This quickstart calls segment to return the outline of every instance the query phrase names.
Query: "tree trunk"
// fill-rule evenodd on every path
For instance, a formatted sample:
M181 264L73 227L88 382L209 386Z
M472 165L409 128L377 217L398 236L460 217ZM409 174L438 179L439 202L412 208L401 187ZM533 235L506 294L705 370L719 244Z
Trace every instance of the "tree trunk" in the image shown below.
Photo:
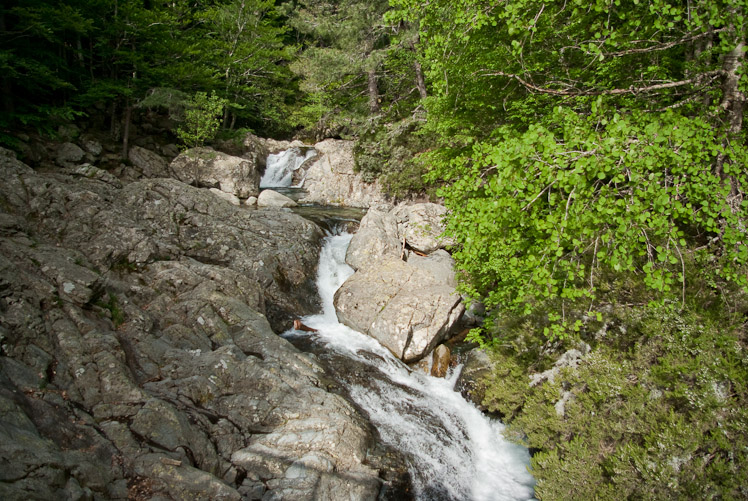
M378 87L378 79L375 67L367 71L368 83L369 109L372 114L378 113L380 110L380 105Z
M420 63L417 59L414 63L414 67L416 79L416 85L420 95L421 99L425 99L427 96L427 91L425 81L422 70L422 68Z
M132 111L132 107L128 102L126 105L123 121L123 130L122 153L122 158L127 160L129 151L129 139L130 127Z
M743 114L745 106L746 96L739 88L740 80L745 64L745 35L737 30L733 21L730 21L728 35L733 35L733 49L724 56L722 67L725 75L722 85L722 98L719 105L724 111L729 125L728 133L724 144L729 152L729 141L737 139L742 130ZM717 174L726 182L730 183L731 191L729 200L734 210L739 210L743 195L740 191L738 183L734 176L727 176L724 171L724 164L731 161L721 154L717 158ZM732 8L729 19L735 19L738 14L743 14Z
M414 62L414 66L416 85L419 92L421 98L424 99L427 97L427 91L424 77L420 61L416 58ZM415 45L419 40L419 35L416 35L416 39L414 42L413 40L409 41L409 45L412 52L417 55L417 50Z

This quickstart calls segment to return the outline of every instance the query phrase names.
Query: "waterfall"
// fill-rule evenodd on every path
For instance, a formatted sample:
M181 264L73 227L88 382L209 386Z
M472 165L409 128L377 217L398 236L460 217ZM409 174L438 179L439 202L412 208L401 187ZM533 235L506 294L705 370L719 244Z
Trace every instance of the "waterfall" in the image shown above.
M441 379L410 371L403 363L395 358L374 339L338 323L333 303L334 292L354 272L344 261L351 234L327 236L321 252L317 284L323 303L323 313L303 318L303 323L319 332L311 333L290 330L284 336L314 336L324 347L368 367L364 375L338 371L336 375L346 387L351 398L364 410L384 441L402 451L408 461L417 500L471 500L478 501L525 500L533 498L534 480L528 471L529 453L525 448L509 442L502 436L503 424L488 418L454 390L457 370L449 378Z
M294 172L301 167L308 160L317 156L317 151L313 148L304 148L294 147L278 153L269 155L267 159L265 172L260 181L260 188L289 187L292 185ZM298 185L303 184L303 178Z

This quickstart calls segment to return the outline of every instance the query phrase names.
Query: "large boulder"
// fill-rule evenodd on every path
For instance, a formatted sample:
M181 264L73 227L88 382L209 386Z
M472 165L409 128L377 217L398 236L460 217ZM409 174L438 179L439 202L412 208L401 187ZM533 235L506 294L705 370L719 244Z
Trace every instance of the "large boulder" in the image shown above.
M65 167L70 167L75 165L83 160L85 153L78 145L70 142L66 142L58 146L56 152L55 160L58 165Z
M285 310L287 317L312 311L315 294L304 286L313 280L321 230L292 213L270 209L251 211L229 205L209 192L169 179L147 179L120 188L103 178L34 171L0 148L0 280L0 499L312 499L376 499L381 481L368 453L374 438L360 413L341 396L328 391L324 367L272 331Z
M256 162L245 158L236 157L204 147L191 149L182 153L173 160L170 166L171 173L174 178L192 185L205 188L217 188L226 193L245 199L251 196L257 196L259 192L260 171Z
M362 219L358 230L351 240L346 253L346 263L356 270L360 269L385 256L396 257L402 255L402 245L398 232L397 221L390 212L391 206L384 205L370 208Z
M267 189L262 191L257 199L257 203L258 207L274 207L278 208L293 207L297 205L295 201L284 195L273 190Z
M354 273L338 290L334 298L338 318L341 323L375 338L396 356L407 363L418 361L448 337L464 311L464 306L454 288L438 280L429 272L394 257L385 257Z
M442 219L447 210L435 204L404 204L393 208L385 203L370 209L362 220L358 231L351 240L346 255L346 262L357 271L336 293L335 304L339 320L349 326L374 337L397 357L409 363L420 360L442 341L449 337L464 311L464 306L455 289L454 261L444 247L448 243L439 237L443 230Z
M378 183L367 183L363 181L360 175L354 172L353 142L341 140L328 139L318 143L314 146L318 153L317 158L306 169L303 187L309 193L299 201L305 203L317 203L331 205L341 205L355 207L369 207L386 201Z

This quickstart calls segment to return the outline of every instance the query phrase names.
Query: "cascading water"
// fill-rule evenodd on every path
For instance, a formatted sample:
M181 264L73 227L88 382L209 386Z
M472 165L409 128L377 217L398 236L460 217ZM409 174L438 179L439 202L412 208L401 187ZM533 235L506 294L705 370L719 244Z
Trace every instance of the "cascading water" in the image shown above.
M304 324L318 331L314 334L292 330L285 333L285 337L313 336L316 342L324 343L324 348L366 366L365 370L335 371L340 383L346 386L348 395L365 411L385 442L401 451L407 459L417 500L525 500L533 498L534 480L528 471L529 455L527 450L504 439L502 435L503 425L486 417L453 390L457 372L445 380L413 372L393 356L375 340L338 323L333 303L334 292L354 271L343 261L352 234L327 236L321 252L317 283L323 303L323 313L303 318Z
M292 187L293 177L295 171L302 167L305 162L317 155L317 151L312 148L301 148L295 147L283 151L277 154L273 154L269 155L266 161L266 169L260 181L260 188Z

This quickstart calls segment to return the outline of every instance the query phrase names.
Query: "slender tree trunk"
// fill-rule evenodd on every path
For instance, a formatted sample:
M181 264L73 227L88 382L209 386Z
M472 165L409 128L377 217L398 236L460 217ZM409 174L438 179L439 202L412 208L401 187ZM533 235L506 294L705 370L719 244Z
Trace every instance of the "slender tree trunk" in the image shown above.
M729 31L727 36L732 35L734 45L732 50L724 56L722 67L725 75L722 85L722 98L719 105L724 110L729 126L728 133L725 139L725 146L728 146L729 141L737 138L742 131L743 117L746 99L746 95L739 88L740 79L745 67L745 34L737 30L733 21L728 25ZM739 210L739 206L742 201L742 196L736 179L732 176L727 176L724 171L724 164L730 161L721 153L717 160L717 172L725 181L730 183L731 191L729 200L734 210ZM732 8L729 19L734 20L738 14L744 13Z
M378 79L376 71L376 66L367 72L368 84L369 109L372 114L378 113L380 110L380 106L378 86Z
M420 62L417 59L414 63L414 67L416 79L416 85L419 92L421 98L424 99L427 97L427 91L425 81Z
M415 79L417 88L419 92L421 98L424 99L427 97L427 92L426 85L420 61L416 58L414 62ZM416 35L416 39L409 42L409 45L412 52L417 55L416 43L418 43L419 39L419 35Z
M115 140L119 139L119 127L117 119L117 101L116 99L111 102L110 113L110 119L111 117L110 126L110 134L111 138Z
M123 129L122 152L122 158L128 158L129 148L129 139L131 120L132 111L132 107L129 102L126 104L125 111L123 121Z

